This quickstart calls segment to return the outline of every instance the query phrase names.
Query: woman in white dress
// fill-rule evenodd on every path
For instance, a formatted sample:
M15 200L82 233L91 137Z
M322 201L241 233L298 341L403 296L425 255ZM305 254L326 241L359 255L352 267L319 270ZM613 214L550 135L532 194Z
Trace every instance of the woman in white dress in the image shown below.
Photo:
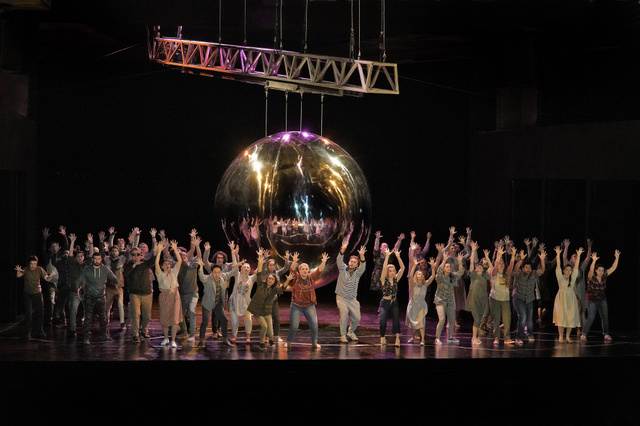
M239 319L244 317L244 322L246 338L246 342L250 344L250 337L252 329L252 315L247 309L251 299L251 292L256 280L256 274L250 275L251 269L249 264L242 260L239 270L235 276L235 283L229 301L229 310L231 318L232 334L231 342L235 343L239 326ZM257 253L264 253L262 249Z
M567 342L571 342L570 335L573 328L580 326L580 312L575 288L576 286L576 280L579 272L580 258L584 248L579 248L576 253L575 261L573 265L567 265L563 268L561 267L562 261L561 257L562 249L559 247L555 247L556 255L556 276L559 288L555 299L553 313L553 322L558 326L559 338L559 343Z
M171 262L166 256L160 263L160 259L165 245L162 241L158 242L155 266L155 270L159 288L161 292L159 296L160 320L164 336L161 346L166 346L170 344L173 348L177 347L175 340L179 324L182 320L182 313L181 300L178 289L178 275L182 262L182 258L177 246L177 241L173 240L170 243L176 259L176 263L172 269ZM169 333L171 333L171 339L169 339Z
M428 306L426 302L426 295L428 286L434 281L436 273L435 263L435 259L431 258L429 263L432 269L430 277L426 280L423 270L416 270L419 263L413 261L409 276L409 288L411 297L408 303L406 315L406 324L412 331L412 336L408 343L413 343L416 332L420 332L420 345L424 347L425 335L425 321L428 310ZM414 256L414 252L419 248L416 244L411 244L409 256Z

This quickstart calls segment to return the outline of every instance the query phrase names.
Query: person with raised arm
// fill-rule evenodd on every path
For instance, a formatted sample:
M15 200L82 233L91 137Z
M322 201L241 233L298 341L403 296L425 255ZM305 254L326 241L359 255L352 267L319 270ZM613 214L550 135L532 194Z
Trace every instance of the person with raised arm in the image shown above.
M535 291L538 280L544 273L545 265L546 252L541 250L538 257L540 258L540 268L534 271L530 259L523 260L524 254L523 250L520 259L516 265L513 275L513 280L512 301L518 317L516 336L516 344L522 345L525 337L531 342L535 341L533 334L533 308L536 297ZM528 330L525 335L525 328Z
M293 263L297 264L298 254L297 252L292 256L288 250L285 253L285 264L281 269L277 269L277 264L275 259L269 257L269 251L265 252L266 271L262 272L263 282L269 274L275 274L279 282L287 271L289 271ZM282 343L283 341L280 335L280 328L279 305L278 301L281 292L278 292L273 300L271 311L271 316L273 331L273 338L276 343Z
M92 317L94 313L98 315L101 339L107 341L112 339L107 335L107 325L105 307L105 295L107 282L109 281L113 284L118 284L118 277L102 262L102 253L93 251L91 266L85 266L76 279L75 285L81 285L81 290L84 294L83 299L83 303L85 318L83 325L83 334L84 344L90 345L89 334L92 321Z
M160 322L162 327L164 338L160 346L166 346L170 344L173 348L177 348L176 337L177 331L182 318L182 312L181 301L178 289L178 274L182 263L182 259L177 245L177 241L172 240L170 244L176 259L175 265L172 268L170 259L166 257L160 261L164 246L164 241L158 242L157 252L155 262L155 271L158 283L158 287L161 292L158 299L160 311Z
M580 264L580 257L583 252L583 248L579 248L576 252L575 260L573 264L567 264L562 268L561 256L562 250L559 246L555 246L556 258L556 267L555 271L558 284L558 291L554 302L553 317L553 322L558 326L559 340L560 343L572 341L570 335L573 328L580 326L580 313L577 295L576 294L576 288ZM563 337L566 331L566 338Z
M438 267L436 277L437 286L434 301L439 319L436 330L436 336L435 343L438 347L442 344L440 338L442 330L447 319L449 320L448 330L448 343L459 343L459 341L453 337L453 333L454 327L451 325L454 323L456 308L455 302L454 287L459 286L459 281L465 271L462 261L464 256L462 252L457 253L457 258L453 258L459 266L454 273L453 262L449 251L442 250L442 261Z
M257 279L256 291L247 307L247 311L253 314L260 326L259 345L261 350L267 350L267 343L273 345L273 331L272 316L273 303L277 296L286 289L294 275L290 272L284 283L281 283L277 274L263 269L264 263L264 251L258 251L258 265L256 269Z
M205 338L210 316L215 315L221 331L223 345L230 346L231 344L228 339L228 321L224 310L225 304L225 296L229 281L235 272L233 269L227 272L223 272L223 266L216 263L211 266L211 274L206 276L204 272L205 266L203 258L197 258L197 262L199 266L198 272L198 276L203 285L203 296L201 304L202 310L202 320L199 332L199 337L198 348L205 348ZM217 334L217 326L213 326L212 322L213 335ZM236 263L233 267L234 268L241 264Z
M615 249L614 256L614 261L611 267L606 270L603 265L597 262L599 258L595 252L591 256L592 261L587 278L586 301L586 310L587 314L581 336L581 341L587 341L587 336L597 313L599 313L602 326L602 331L605 341L611 341L612 339L609 333L608 305L605 293L606 290L608 277L617 269L619 261L620 251Z
M410 296L407 308L405 324L412 330L412 336L408 343L414 343L416 338L416 334L420 334L420 345L424 347L425 341L425 334L426 316L428 312L428 306L426 301L427 287L434 281L436 273L435 263L435 259L431 258L429 264L432 270L428 279L426 279L424 272L418 268L419 262L413 262L409 275L409 292ZM410 257L415 254L411 253L419 249L419 246L413 244L410 249Z
M348 263L344 263L344 253L348 245L349 239L345 237L337 257L336 262L339 273L336 283L335 293L336 295L336 302L340 315L340 343L347 343L350 341L358 341L355 332L359 324L361 317L360 304L357 298L357 294L359 281L366 268L365 257L366 247L362 245L358 251L358 256L350 256ZM351 323L349 327L349 319Z
M490 275L485 269L482 261L478 259L477 252L478 246L477 242L471 241L470 246L472 251L470 259L470 268L473 267L473 271L470 272L470 283L469 290L465 306L465 310L471 312L473 317L472 336L472 345L479 345L482 343L478 336L481 321L484 315L488 313L488 303L487 284L491 279ZM484 250L485 257L484 258L488 265L488 269L493 269L490 259L489 250Z
M387 318L391 312L393 322L392 327L392 332L396 335L395 346L400 347L400 334L399 307L397 299L398 287L398 281L403 275L405 268L404 264L400 256L400 251L396 249L389 251L388 247L384 254L385 258L380 279L381 285L382 296L379 309L380 315L380 337L381 345L386 345L386 336ZM392 253L395 254L399 264L399 270L396 270L395 264L389 264L389 258Z
M373 252L374 264L371 279L371 290L379 291L381 282L380 278L382 271L382 266L385 260L385 253L389 248L387 242L381 242L382 237L381 231L376 231ZM399 250L402 241L405 237L405 235L400 233L394 246L393 250Z
M516 249L512 246L509 265L505 269L505 263L503 257L504 253L504 245L498 244L496 251L496 255L494 263L491 269L491 290L489 296L490 310L493 320L494 347L498 345L501 334L501 329L500 324L503 323L504 339L504 344L513 344L510 334L511 320L510 292L512 271L513 271L516 254Z
M290 349L298 329L301 316L304 315L308 323L311 335L312 349L319 349L322 347L318 343L318 327L317 312L316 308L317 302L314 283L321 275L329 258L328 254L325 251L322 255L320 264L311 272L308 263L294 264L291 265L290 270L294 274L290 284L292 291L290 310L290 322L287 340L285 347Z
M246 310L251 300L251 293L257 278L257 274L251 274L251 266L244 260L238 261L238 269L234 276L234 285L229 300L229 309L231 320L232 336L230 340L233 344L236 342L240 318L244 318L244 324L246 339L246 343L250 343L250 338L252 330L252 313ZM263 255L264 249L260 248L258 252L259 260Z
M19 265L15 266L16 277L20 278L24 277L24 284L23 288L24 294L25 320L26 338L30 338L33 330L33 336L39 338L47 337L43 327L43 318L44 308L41 283L40 279L50 283L55 277L55 273L49 274L39 265L37 256L33 255L29 257L29 266L25 269Z

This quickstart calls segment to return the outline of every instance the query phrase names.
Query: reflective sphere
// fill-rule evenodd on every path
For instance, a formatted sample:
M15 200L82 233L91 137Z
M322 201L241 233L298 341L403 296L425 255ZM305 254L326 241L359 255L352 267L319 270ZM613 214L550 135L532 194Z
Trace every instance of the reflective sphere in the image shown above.
M284 265L286 252L299 252L299 263L307 263L312 270L319 265L324 251L330 256L321 278L316 281L316 289L337 279L336 257L345 237L350 236L345 256L345 261L368 241L371 227L371 199L368 184L358 164L346 151L330 140L308 132L281 132L256 141L235 158L224 174L217 189L215 201L216 214L220 217L227 239L238 243L240 259L245 259L255 268L257 264L257 250L261 247L270 251L270 257L275 259L279 270Z

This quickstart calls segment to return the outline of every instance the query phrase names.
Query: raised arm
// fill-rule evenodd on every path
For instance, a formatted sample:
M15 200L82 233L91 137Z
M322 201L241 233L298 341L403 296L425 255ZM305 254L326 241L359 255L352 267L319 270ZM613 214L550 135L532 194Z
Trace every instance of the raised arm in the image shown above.
M156 275L160 274L162 271L161 272L160 262L160 258L164 248L164 243L165 242L161 241L157 243L157 251L155 259L155 271Z
M405 269L405 266L401 258L399 250L394 250L395 254L399 264L399 269L397 273L398 278L399 277L402 277L403 274Z
M613 273L617 268L619 260L620 252L619 250L615 250L614 255L614 261L612 265L607 271L607 275L609 275Z

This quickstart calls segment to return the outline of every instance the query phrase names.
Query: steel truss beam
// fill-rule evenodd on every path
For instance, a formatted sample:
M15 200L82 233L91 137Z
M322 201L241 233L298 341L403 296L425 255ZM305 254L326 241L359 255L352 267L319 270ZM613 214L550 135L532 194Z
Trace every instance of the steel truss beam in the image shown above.
M185 40L177 38L157 37L150 55L152 61L168 65L181 67L187 72L209 75L220 73L226 78L260 84L279 90L295 92L308 92L334 95L393 94L399 94L397 64L300 53L273 49L231 45L200 41Z

